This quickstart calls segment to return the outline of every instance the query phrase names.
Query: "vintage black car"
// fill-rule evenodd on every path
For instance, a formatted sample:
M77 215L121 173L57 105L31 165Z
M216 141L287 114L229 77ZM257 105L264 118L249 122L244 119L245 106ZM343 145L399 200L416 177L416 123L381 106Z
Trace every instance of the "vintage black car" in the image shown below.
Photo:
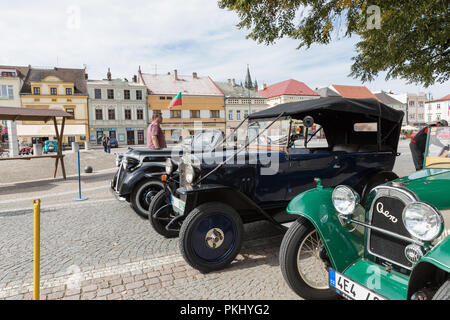
M282 224L294 220L285 211L288 202L296 195L315 186L314 177L321 176L323 185L331 187L341 184L350 185L361 194L363 203L369 191L377 185L398 178L392 171L397 154L397 149L403 114L373 99L350 99L335 97L283 104L248 115L249 126L261 128L259 134L237 150L221 151L184 156L178 164L180 186L171 197L172 209L175 214L170 217L179 224L181 254L190 265L203 272L218 270L228 265L240 251L244 223L265 219L282 228ZM299 120L303 120L301 129L294 128ZM325 135L325 140L314 139L319 135ZM267 144L260 145L261 136ZM288 138L283 139L285 127Z
M185 152L198 152L211 149L223 139L223 132L219 130L205 130L197 132L188 145L181 143L174 148L166 148L158 150L152 150L144 148L129 149L125 154L116 154L116 164L118 169L111 182L111 187L113 192L117 199L130 202L132 207L137 214L144 218L148 218L148 210L151 199L157 193L164 188L165 184L161 181L160 176L165 173L165 160L177 154L182 154Z

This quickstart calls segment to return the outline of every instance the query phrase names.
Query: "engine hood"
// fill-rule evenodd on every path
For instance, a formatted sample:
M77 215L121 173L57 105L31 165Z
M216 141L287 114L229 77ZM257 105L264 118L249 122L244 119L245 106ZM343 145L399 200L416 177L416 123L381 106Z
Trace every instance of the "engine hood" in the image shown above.
M395 186L399 185L412 191L418 196L420 200L431 204L440 210L450 209L450 198L449 194L450 186L450 169L446 168L436 168L432 169L423 169L412 174L395 180L388 184Z

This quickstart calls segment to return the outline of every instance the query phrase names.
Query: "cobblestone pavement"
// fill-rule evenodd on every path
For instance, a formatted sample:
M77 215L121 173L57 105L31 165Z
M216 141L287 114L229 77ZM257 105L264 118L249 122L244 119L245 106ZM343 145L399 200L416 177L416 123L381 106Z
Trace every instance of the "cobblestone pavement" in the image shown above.
M286 298L283 294L277 296L271 288L281 288L284 284L278 265L278 249L283 233L265 221L245 225L245 240L243 250L231 268L217 273L201 274L187 265L178 253L178 239L165 239L154 232L151 228L149 222L138 217L127 204L111 199L107 201L86 202L75 207L42 210L41 217L41 293L43 299L78 298L84 299L103 298L151 299L174 298L193 299L226 298L233 299L241 297L231 284L242 285L241 291L246 299L257 298ZM33 236L32 232L33 218L31 211L26 213L11 211L0 216L0 299L31 299L32 282ZM213 294L209 292L214 288L219 289L219 284L224 287ZM245 283L238 279L245 279Z

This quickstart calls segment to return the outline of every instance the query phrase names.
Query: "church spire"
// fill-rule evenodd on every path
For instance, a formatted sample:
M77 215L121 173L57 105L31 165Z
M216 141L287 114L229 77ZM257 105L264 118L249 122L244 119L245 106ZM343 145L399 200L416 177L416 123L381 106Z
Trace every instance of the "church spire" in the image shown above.
M253 84L251 78L251 77L249 69L249 65L247 63L247 72L245 80L245 88L249 89L253 89Z

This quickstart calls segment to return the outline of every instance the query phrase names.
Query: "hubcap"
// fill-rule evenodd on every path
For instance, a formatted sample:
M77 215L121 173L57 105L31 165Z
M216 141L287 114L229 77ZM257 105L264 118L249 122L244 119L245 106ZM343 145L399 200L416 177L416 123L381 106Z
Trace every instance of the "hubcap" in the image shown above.
M209 247L214 249L220 247L224 241L224 235L223 231L219 228L213 228L208 231L205 238L206 243Z
M321 257L321 252L324 247L316 230L312 230L303 240L299 247L297 257L297 265L298 271L303 280L312 288L321 290L329 288L328 281L328 275L325 263L324 262Z

